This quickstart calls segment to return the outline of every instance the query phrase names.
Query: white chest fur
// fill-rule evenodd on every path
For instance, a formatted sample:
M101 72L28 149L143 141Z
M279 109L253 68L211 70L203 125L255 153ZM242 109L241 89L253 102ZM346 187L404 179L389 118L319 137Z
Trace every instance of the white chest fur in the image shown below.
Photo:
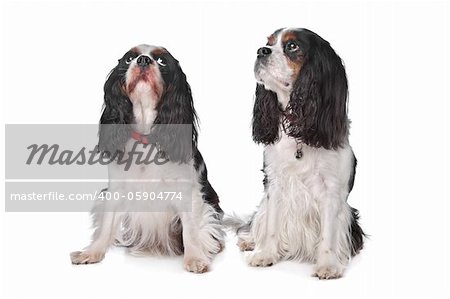
M267 232L274 231L278 237L278 250L284 257L315 261L315 249L320 240L321 221L319 209L320 205L329 204L331 199L328 194L341 194L337 200L345 199L348 191L348 182L351 170L352 154L350 146L333 150L328 150L321 148L314 148L304 145L302 147L303 157L297 160L295 156L297 145L295 140L282 133L281 139L275 144L266 147L264 152L265 164L265 170L268 180L266 196L261 205L261 211L268 214L277 213L276 217L268 217L271 223L267 223Z

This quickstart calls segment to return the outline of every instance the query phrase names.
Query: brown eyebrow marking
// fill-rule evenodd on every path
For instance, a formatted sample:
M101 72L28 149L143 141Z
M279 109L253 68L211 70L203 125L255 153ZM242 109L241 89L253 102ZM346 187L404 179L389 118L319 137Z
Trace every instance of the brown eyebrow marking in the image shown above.
M150 53L153 55L159 55L167 53L167 50L163 48L158 48L154 50Z
M268 37L267 36L268 41L267 44L268 46L272 46L276 44L277 40L278 35L279 37L280 32L282 32L283 28L279 28L281 29L278 29Z
M273 34L268 37L267 38L267 45L272 46L276 43L276 36Z
M288 41L293 40L297 40L297 38L294 32L290 31L292 32L287 32L283 35L282 40L283 45L287 43Z
M304 55L300 49L298 53L296 56L287 59L288 64L289 66L292 70L292 78L295 80L299 74L304 63ZM282 37L282 42L283 48L290 41L297 41L298 43L298 39L295 32L291 31L285 33Z
M134 53L137 54L142 54L139 49L138 47L134 47L129 51Z

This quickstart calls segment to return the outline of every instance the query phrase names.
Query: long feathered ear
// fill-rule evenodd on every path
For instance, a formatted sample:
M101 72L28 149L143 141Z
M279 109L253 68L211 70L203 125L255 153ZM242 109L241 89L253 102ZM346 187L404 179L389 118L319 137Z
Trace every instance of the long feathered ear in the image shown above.
M171 73L171 77L168 82L157 108L158 113L153 126L152 134L161 148L172 162L186 163L193 158L193 150L197 145L197 116L194 107L191 89L183 72L178 62L175 59L175 69Z
M133 117L132 104L130 100L123 89L123 85L125 80L125 74L120 72L118 66L112 70L104 86L104 101L103 112L100 120L99 139L99 150L108 157L122 151L131 133L131 129L129 125L133 122Z
M280 109L276 93L270 90L266 90L262 84L257 84L256 88L252 122L252 131L253 139L256 143L271 144L277 141L279 137Z
M283 121L289 136L298 138L304 143L314 147L323 147L327 149L336 149L341 146L347 141L349 122L347 116L347 105L348 85L344 66L340 58L326 41L317 36L305 56L305 61L295 82L291 94L290 100L286 109Z

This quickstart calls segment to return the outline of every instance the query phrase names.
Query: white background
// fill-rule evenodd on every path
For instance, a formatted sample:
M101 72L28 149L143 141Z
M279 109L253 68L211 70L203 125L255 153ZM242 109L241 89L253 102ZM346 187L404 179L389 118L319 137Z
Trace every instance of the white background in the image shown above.
M235 237L229 233L226 250L215 259L210 273L198 275L183 272L181 258L131 257L119 249L112 249L101 264L74 267L70 264L69 253L88 244L90 234L88 213L1 213L1 298L8 298L235 298L449 298L449 200L449 44L449 5L444 3L372 2L327 3L323 2L241 2L185 3L161 1L155 2L47 2L3 2L1 6L1 123L97 123L100 116L103 84L108 72L128 49L140 43L163 45L179 60L193 89L195 104L201 120L200 147L208 167L211 182L219 194L225 211L246 214L254 210L262 195L262 148L252 143L250 124L255 84L252 71L256 51L276 28L290 26L309 28L327 39L345 61L350 87L351 142L359 161L355 186L348 202L360 210L362 226L371 236L361 254L354 260L342 280L320 281L311 277L312 265L284 262L267 269L249 268L235 245ZM0 138L4 140L4 126Z

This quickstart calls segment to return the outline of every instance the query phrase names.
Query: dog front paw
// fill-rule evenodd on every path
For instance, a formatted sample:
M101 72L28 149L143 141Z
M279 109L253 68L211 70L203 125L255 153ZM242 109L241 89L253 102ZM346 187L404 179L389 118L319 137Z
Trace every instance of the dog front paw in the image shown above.
M204 273L208 271L210 265L208 261L198 258L185 258L184 263L184 267L188 272L197 273Z
M262 251L252 251L247 257L247 262L250 266L257 267L266 267L274 265L279 259L277 255Z
M104 252L100 252L82 251L76 251L70 253L71 260L72 264L77 264L75 265L84 264L88 264L97 263L104 259L105 254Z
M218 241L216 242L218 242L218 246L217 250L212 253L217 254L223 251L225 247L225 242L222 240Z
M317 277L322 280L337 279L342 277L343 276L344 268L343 266L337 263L336 264L332 264L316 265L315 268L314 272L313 277Z
M237 244L238 248L239 246L240 251L253 251L256 243L239 238Z

